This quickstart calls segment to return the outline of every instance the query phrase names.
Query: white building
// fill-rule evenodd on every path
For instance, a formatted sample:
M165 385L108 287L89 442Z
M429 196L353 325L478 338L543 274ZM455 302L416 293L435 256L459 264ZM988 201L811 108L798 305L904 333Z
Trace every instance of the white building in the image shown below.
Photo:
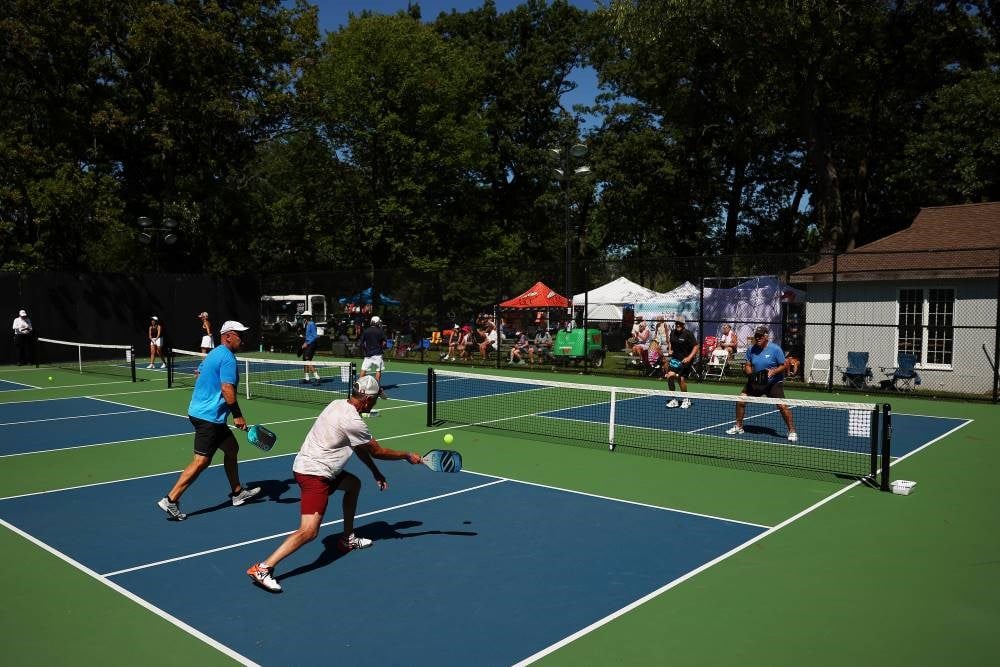
M993 393L995 374L992 366L997 342L997 311L1000 292L1000 202L921 209L911 227L842 254L827 258L792 275L792 282L806 287L807 297L804 365L808 370L816 354L831 353L834 365L845 368L849 351L868 352L874 388L889 376L880 369L896 367L899 353L916 355L920 382L914 392L972 394L984 397ZM842 373L834 369L834 385L842 382ZM835 323L831 348L831 321Z

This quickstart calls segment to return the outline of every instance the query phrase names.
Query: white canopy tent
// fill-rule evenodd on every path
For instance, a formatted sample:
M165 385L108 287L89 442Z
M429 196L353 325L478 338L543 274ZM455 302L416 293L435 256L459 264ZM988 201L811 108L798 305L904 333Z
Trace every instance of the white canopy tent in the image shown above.
M582 307L586 303L588 307L587 318L594 320L621 320L623 315L623 306L663 298L662 294L642 286L624 277L620 277L612 281L587 292L574 295L572 305Z

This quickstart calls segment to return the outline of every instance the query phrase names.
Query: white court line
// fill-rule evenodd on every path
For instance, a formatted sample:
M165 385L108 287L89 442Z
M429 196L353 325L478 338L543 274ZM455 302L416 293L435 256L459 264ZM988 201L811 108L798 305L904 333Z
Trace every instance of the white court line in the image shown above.
M49 422L76 419L83 419L95 417L100 417L114 415L138 413L139 412L147 412L147 410L139 408L140 409L127 410L116 412L102 413L98 413L60 417L53 417L49 418L28 420L13 422L0 422L0 427L5 426L27 424L32 423Z
M32 543L137 604L243 665L257 667L258 664L179 619L103 576L63 553L23 531L4 520L0 518L0 524Z
M107 573L100 576L109 577L202 556L261 542L287 536L295 532L295 529L283 532L211 549L162 560ZM401 504L356 515L355 519L363 518L432 501L473 491L505 482L502 477L493 481L476 486ZM344 522L342 518L321 523L320 528Z
M144 442L162 438L184 436L188 436L192 435L192 431L186 430L179 433L166 434L121 440L70 446L51 449L28 451L0 455L0 459L14 457L54 453L86 448L119 444L134 442Z
M40 385L41 386L25 385L31 389L61 389L68 388L91 387L96 387L115 384L136 384L131 382L131 380L124 380L120 381L98 382L70 385L62 384ZM13 389L7 391L28 391L28 389ZM20 384L27 384L25 383L17 383Z
M605 617L587 626L542 650L516 663L513 667L525 667L533 663L633 610L713 566L740 552L851 490L864 484L863 480L859 480L821 500L757 536L659 588ZM891 461L890 466L894 466L911 455L937 442L974 421L966 420L965 422L903 456Z

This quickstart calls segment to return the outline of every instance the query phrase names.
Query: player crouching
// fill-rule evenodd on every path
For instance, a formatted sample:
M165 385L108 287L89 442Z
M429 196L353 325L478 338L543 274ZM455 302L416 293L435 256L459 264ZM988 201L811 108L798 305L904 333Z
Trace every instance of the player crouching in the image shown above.
M332 401L321 413L307 435L291 467L301 492L301 525L265 560L249 568L246 572L253 582L272 593L283 590L274 576L274 568L283 559L317 537L330 494L338 490L343 490L343 534L337 542L337 549L343 553L372 546L372 540L354 535L354 522L361 485L360 479L343 468L354 452L371 471L380 491L388 488L388 483L373 460L406 460L413 464L422 463L420 454L383 448L371 435L361 414L370 412L380 396L380 386L374 376L363 376L353 385L351 398Z

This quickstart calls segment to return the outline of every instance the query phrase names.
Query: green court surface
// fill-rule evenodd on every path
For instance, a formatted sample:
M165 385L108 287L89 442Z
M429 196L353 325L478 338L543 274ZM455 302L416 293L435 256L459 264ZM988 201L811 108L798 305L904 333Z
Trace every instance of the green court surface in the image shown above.
M1000 537L995 516L1000 500L995 477L1000 465L998 405L892 398L893 412L970 419L971 423L896 463L892 478L918 481L912 496L898 496L865 487L803 477L551 443L499 431L426 426L425 404L388 400L378 406L382 416L371 421L372 434L388 447L422 451L440 446L443 431L452 432L469 470L620 499L774 527L751 544L636 602L525 661L540 665L841 665L874 662L896 665L987 664L1000 655ZM67 562L4 524L0 536L4 564L4 604L0 606L4 664L197 665L231 664L235 661L196 633L178 625L134 597ZM0 498L181 470L191 458L191 435L187 434L0 457ZM19 382L38 388L0 391L0 403L80 396L102 397L136 407L184 416L191 390L167 389L163 374L140 370L141 382L44 369L0 367L0 381ZM245 444L240 457L287 456L288 462L322 406L257 400L242 402L247 421L271 425L281 438L274 452L263 453ZM651 381L559 374L556 379L607 385L654 386ZM611 527L606 534L593 536L630 549L630 536ZM289 664L314 660L306 640L301 655L289 657ZM423 374L425 367L389 364L394 369ZM694 382L694 391L735 391ZM331 627L336 626L337 601L330 601ZM830 396L789 392L792 398L823 398ZM267 616L268 597L261 595L259 613ZM177 586L198 587L199 581L177 581ZM323 656L350 664L350 656ZM372 492L373 484L366 478L363 493ZM289 508L291 528L297 514ZM397 664L411 664L405 654Z

